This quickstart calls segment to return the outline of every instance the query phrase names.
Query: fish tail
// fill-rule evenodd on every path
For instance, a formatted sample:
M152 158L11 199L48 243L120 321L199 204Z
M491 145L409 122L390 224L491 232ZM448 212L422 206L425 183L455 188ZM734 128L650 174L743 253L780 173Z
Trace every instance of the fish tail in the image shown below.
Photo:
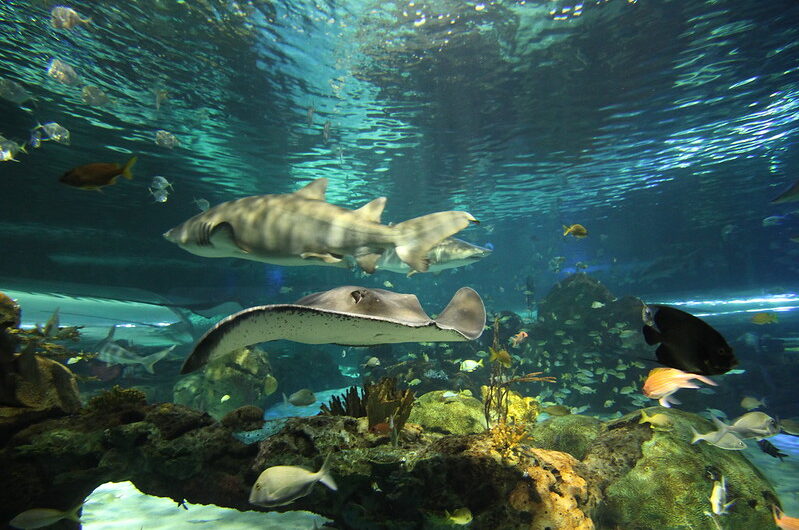
M332 490L337 492L337 486L330 472L329 460L332 453L328 453L322 466L318 473L320 482Z
M692 437L691 444L695 444L700 441L703 440L702 435L696 431L696 429L692 426L690 426L691 434L692 432Z
M133 179L132 168L137 160L137 156L133 156L124 165L121 173L123 177L129 180Z
M639 420L639 424L642 424L651 420L651 417L646 414L645 410L641 410L641 416Z
M444 211L418 217L398 224L393 227L396 231L395 250L399 259L414 269L421 272L426 272L429 267L429 260L427 255L432 248L447 238L464 229L472 222L477 223L477 219L467 212L459 211Z
M569 227L568 227L565 225L563 225L563 235L566 236L569 232Z
M64 513L64 518L75 522L82 523L78 513L82 508L84 506L84 502L81 503L65 512Z

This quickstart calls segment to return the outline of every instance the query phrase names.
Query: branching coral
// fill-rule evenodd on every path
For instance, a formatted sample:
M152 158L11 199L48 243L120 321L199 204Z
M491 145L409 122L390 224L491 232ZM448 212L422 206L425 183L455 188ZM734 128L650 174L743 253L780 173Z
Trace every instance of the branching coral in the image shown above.
M379 424L393 425L395 431L400 431L407 420L414 402L414 394L410 389L400 390L396 389L396 378L383 378L377 383L366 385L362 396L359 395L356 387L350 387L343 396L334 396L328 404L321 405L321 414L328 415L343 415L355 417L368 417L370 429Z

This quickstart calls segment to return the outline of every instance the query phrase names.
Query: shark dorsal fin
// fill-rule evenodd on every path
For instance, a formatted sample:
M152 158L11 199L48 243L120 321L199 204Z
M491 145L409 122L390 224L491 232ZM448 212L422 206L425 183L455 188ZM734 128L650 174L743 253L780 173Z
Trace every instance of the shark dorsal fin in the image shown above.
M325 195L328 182L327 178L320 178L313 181L295 192L294 195L311 200L318 200L325 201Z
M373 222L380 223L381 221L381 216L387 200L386 197L380 197L373 200L352 212L362 218Z

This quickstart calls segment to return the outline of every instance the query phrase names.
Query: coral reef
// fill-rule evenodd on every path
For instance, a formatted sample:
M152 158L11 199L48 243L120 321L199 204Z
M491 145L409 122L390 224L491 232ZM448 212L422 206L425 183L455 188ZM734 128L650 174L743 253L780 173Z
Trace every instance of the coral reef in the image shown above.
M486 425L483 413L483 406L481 402L473 397L458 394L454 399L448 399L444 398L445 391L433 391L419 397L410 414L409 421L419 424L428 431L445 434L471 434L485 431Z
M370 429L374 428L379 425L391 426L395 431L400 431L407 420L414 402L414 393L408 389L398 391L395 378L385 377L377 383L366 385L363 392L363 397L359 395L356 387L350 387L342 397L333 396L329 404L322 405L321 410L323 415L346 415L356 417L366 416L368 420L368 425Z
M724 476L727 483L727 497L737 501L728 514L723 516L721 523L725 528L770 528L770 506L778 501L772 487L754 466L738 451L726 451L704 443L692 445L690 427L705 433L713 428L710 422L694 414L678 410L659 408L658 412L667 413L675 427L670 430L653 430L646 424L639 424L640 413L636 411L609 423L590 446L583 462L586 475L603 491L604 500L594 517L602 527L614 527L655 529L664 528L714 528L713 522L703 513L710 509L709 498L715 481Z
M534 425L531 430L537 447L568 453L581 461L584 458L591 444L603 429L603 422L590 416L576 415L568 415L559 417L552 417Z
M266 397L277 390L277 379L273 376L270 364L265 353L256 348L242 348L209 363L205 370L180 379L174 386L173 395L174 402L205 411L215 418L220 419L231 411L248 404L265 405Z

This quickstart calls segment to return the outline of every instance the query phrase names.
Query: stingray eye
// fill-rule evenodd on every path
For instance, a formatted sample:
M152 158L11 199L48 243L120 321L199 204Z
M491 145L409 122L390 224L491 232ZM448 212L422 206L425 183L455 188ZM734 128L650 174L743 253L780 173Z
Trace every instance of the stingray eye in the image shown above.
M357 305L365 296L365 292L362 290L351 291L351 295Z

